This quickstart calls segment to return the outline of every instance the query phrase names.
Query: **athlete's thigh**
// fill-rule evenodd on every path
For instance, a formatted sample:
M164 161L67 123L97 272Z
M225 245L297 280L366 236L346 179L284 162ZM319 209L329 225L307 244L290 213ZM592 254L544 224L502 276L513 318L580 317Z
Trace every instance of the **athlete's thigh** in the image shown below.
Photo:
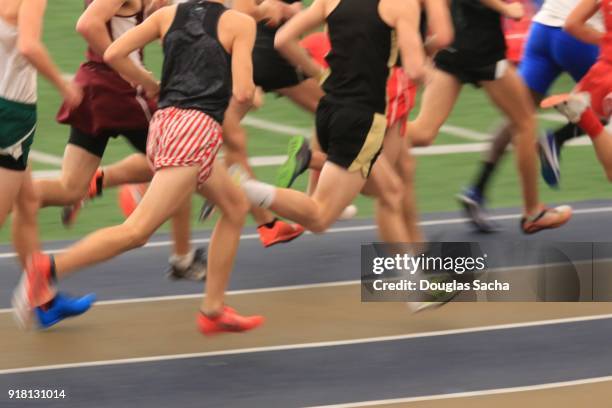
M198 191L200 194L220 208L222 212L227 213L232 209L246 201L244 194L240 188L236 186L221 161L216 160L213 166L212 172L207 180L199 186Z
M319 206L319 216L322 222L324 223L337 219L345 208L352 203L362 189L366 182L366 180L360 171L349 171L331 162L326 162L322 170L315 190L312 195L313 200L315 200Z
M324 93L321 87L316 80L310 78L294 86L277 90L278 93L290 99L297 105L304 109L313 113L315 112L320 100L324 95Z
M557 41L553 44L555 58L560 66L571 75L575 82L579 82L596 62L599 55L599 47L595 45L585 43L579 40L562 30L556 37Z
M400 156L400 152L404 149L407 149L405 139L401 134L402 122L397 122L387 129L383 143L383 148L382 152L392 166L395 166Z
M527 121L533 120L533 116L535 113L535 106L527 88L512 66L508 66L506 73L501 78L491 81L483 81L481 84L494 104L516 125L520 125Z
M547 94L551 85L558 77L562 71L562 67L557 64L554 57L554 38L552 35L556 29L544 26L538 23L534 23L530 32L525 48L524 54L519 67L519 74L529 89L543 95Z
M0 195L0 225L1 227L10 212L16 200L24 180L26 172L8 169L6 168L0 167L0 191L3 191Z
M392 191L398 186L400 181L399 177L386 157L382 156L376 162L373 166L370 176L363 188L362 193L369 196L375 196L383 198L387 192Z
M68 144L65 149L62 164L62 173L61 178L64 184L69 188L80 190L86 189L97 168L100 166L101 158L96 155L91 153L79 146L72 144Z
M126 221L126 224L130 225L147 234L151 234L156 230L176 212L193 193L196 187L198 171L197 165L190 167L167 167L157 170L142 200L134 211Z
M460 93L462 86L458 79L450 74L435 68L431 74L431 78L425 86L423 94L419 113L415 121L410 124L409 129L410 134L408 136L412 138L414 145L430 144L438 133L440 128L451 113L454 106Z

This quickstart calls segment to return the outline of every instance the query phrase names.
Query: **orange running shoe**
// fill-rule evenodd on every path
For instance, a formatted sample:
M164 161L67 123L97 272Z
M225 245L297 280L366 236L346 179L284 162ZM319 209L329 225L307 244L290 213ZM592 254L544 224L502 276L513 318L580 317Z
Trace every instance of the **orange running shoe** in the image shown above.
M22 328L26 328L30 327L35 308L52 300L56 294L56 290L52 282L54 264L52 256L41 253L34 253L27 261L26 269L18 286L14 291L12 302L14 315L17 322Z
M119 190L118 201L119 201L119 205L125 217L128 218L131 214L136 208L142 199L148 187L148 183L143 183L139 184L134 184L122 185Z
M240 316L232 307L224 306L222 313L216 317L212 318L207 316L201 312L197 314L197 324L200 332L206 335L213 335L226 332L242 332L254 329L264 323L264 317L259 315L251 316Z
M304 233L305 229L299 224L292 224L276 219L270 224L266 224L262 225L257 228L261 242L265 248L278 244L292 241Z
M66 227L71 227L74 223L81 209L86 201L102 195L104 175L104 172L102 168L98 168L90 181L87 196L75 204L63 207L61 215L62 224Z
M526 234L532 234L547 229L557 228L565 224L571 219L572 213L572 207L565 205L552 208L544 208L541 212L534 216L530 217L523 217L521 220L521 229Z

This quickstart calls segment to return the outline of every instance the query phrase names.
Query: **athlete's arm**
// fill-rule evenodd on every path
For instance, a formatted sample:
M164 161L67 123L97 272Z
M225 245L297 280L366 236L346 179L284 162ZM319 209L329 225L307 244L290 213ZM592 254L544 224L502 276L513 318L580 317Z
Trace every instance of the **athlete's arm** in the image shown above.
M93 50L93 51L102 56L112 41L106 26L107 22L112 19L126 2L125 0L95 0L89 5L79 19L76 26L76 31L81 34Z
M116 40L109 46L104 54L104 61L108 64L130 83L142 86L148 97L153 98L159 93L159 85L151 73L139 65L135 64L129 56L133 51L138 50L150 43L162 37L167 30L176 12L176 6L169 6L161 9L154 13L142 23L132 28Z
M420 5L417 0L407 0L400 2L393 0L381 0L379 8L381 18L390 26L396 29L398 45L402 60L402 66L404 70L411 79L417 82L422 81L425 75L425 60L424 47L420 37L419 26Z
M322 75L323 71L322 67L312 59L304 49L299 44L299 40L301 35L323 24L326 18L326 13L325 0L315 0L315 2L308 8L299 13L280 28L275 37L275 46L284 57L291 63L303 71L308 76L317 79Z
M232 91L234 99L239 103L248 104L252 102L255 91L255 86L253 82L253 74L252 55L256 32L256 28L254 20L248 16L235 12L229 11L224 13L219 23L221 31L229 30L233 31L233 40L231 45L232 65Z
M503 0L480 0L482 4L489 8L494 10L503 15L507 17L515 20L519 20L523 17L525 13L524 8L522 4L518 2L507 3Z
M68 105L72 107L80 103L82 96L80 89L74 84L63 79L59 69L53 61L41 40L41 35L43 24L43 20L47 2L44 0L23 0L20 6L18 14L18 50L37 70L42 75L48 80L57 88Z
M598 0L582 0L571 13L568 17L564 25L564 30L582 41L593 44L599 45L605 34L590 27L586 22L599 10L599 4Z
M424 5L427 16L427 23L429 31L426 41L426 48L429 54L433 54L439 50L447 47L452 43L454 35L454 31L447 0L424 0Z

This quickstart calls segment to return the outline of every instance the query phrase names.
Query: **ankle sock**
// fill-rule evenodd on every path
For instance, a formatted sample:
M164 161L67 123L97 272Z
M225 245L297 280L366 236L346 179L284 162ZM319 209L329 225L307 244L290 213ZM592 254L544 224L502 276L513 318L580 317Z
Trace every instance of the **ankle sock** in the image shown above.
M196 252L192 250L187 253L188 254L182 255L178 255L174 254L170 256L169 261L170 264L175 266L179 268L180 269L186 269L192 264L194 257L194 253Z
M254 205L263 208L269 208L274 200L276 191L276 187L275 186L252 179L250 179L243 182L242 186L250 202Z

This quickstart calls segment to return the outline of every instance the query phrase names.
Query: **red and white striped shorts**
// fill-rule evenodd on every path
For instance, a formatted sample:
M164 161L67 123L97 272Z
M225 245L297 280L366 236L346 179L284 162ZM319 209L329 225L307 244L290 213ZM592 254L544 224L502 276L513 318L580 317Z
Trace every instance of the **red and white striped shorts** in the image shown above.
M199 166L198 185L204 183L210 175L215 158L222 143L222 129L219 123L209 116L200 111L192 109L182 109L174 107L169 107L157 111L154 115L150 124L147 145L147 158L155 171L167 167L186 167Z

